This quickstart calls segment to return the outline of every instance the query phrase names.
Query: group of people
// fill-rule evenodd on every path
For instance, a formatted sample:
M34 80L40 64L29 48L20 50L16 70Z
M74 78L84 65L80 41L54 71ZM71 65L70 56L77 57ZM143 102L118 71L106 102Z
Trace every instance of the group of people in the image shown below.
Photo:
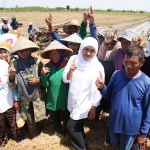
M116 36L116 31L110 31L106 33L97 30L94 18L92 7L90 7L87 12L83 12L83 20L81 24L73 18L68 25L64 26L63 30L69 36L65 38L60 37L53 28L52 23L52 15L46 18L45 21L53 41L42 51L40 56L45 59L50 59L49 63L43 64L38 58L34 58L31 54L39 50L39 48L35 41L32 41L24 37L19 37L12 46L7 40L0 43L0 64L1 68L0 75L0 96L1 100L0 107L0 146L4 146L7 142L6 123L7 119L12 132L13 139L17 141L21 141L21 135L20 130L17 126L16 121L16 109L20 112L27 125L29 133L32 138L36 137L42 130L44 126L44 120L46 116L46 110L49 114L55 128L55 132L65 135L68 134L71 140L72 144L76 150L88 150L88 146L84 142L85 135L83 122L87 118L90 120L99 118L100 112L103 108L104 103L109 106L109 117L108 136L110 140L110 145L116 149L125 150L129 150L133 148L133 144L136 139L138 147L142 146L146 143L150 125L150 65L149 66L150 57L145 58L145 53L142 46L140 46L144 32L140 35L133 29L126 29L120 38ZM89 22L90 36L87 32L87 25ZM13 60L13 55L18 55L17 59Z

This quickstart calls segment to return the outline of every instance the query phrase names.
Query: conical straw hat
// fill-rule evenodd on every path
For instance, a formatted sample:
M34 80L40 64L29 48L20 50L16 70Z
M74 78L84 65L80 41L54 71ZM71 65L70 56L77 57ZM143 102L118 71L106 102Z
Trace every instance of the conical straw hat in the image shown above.
M63 27L63 31L67 34L69 34L69 27L72 25L76 25L74 26L80 27L80 24L78 20L74 19L72 19L69 24L68 24Z
M12 48L11 53L11 54L16 55L18 51L20 51L26 49L31 49L33 53L34 52L37 51L39 48L39 46L33 42L24 37L21 36L21 38L20 36Z
M61 39L61 41L65 41L70 42L77 43L81 44L82 40L77 33L75 33L63 39Z
M65 57L70 56L72 55L73 51L69 48L59 42L55 40L54 41L50 43L50 45L45 48L41 53L41 57L46 59L50 59L49 56L49 51L54 50L58 50L61 49L59 50L64 50L64 55Z

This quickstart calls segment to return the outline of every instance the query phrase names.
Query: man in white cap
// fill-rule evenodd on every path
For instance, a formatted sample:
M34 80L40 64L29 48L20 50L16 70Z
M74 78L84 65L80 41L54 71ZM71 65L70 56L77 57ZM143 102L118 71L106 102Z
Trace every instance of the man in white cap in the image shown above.
M111 43L114 38L114 33L112 32L107 33L105 37L105 40L101 46L98 54L98 58L101 60L108 61L113 61L115 68L115 70L121 70L123 66L124 54L127 49L132 45L136 44L140 45L142 40L143 33L139 36L137 32L133 29L126 29L122 35L118 39L121 43L122 48L115 50L112 51L108 53L107 51L108 49L109 43Z

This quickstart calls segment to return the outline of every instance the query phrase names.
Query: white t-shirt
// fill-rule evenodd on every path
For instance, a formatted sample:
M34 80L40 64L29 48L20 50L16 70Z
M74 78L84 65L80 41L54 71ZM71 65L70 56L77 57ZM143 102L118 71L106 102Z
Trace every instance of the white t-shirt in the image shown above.
M12 107L13 107L12 91L8 86L7 79L8 81L8 70L9 66L7 62L3 60L0 60L0 69L1 67L0 72L0 113L2 113L6 111Z
M8 22L7 25L9 29L9 31L13 29L12 28ZM2 28L3 23L4 25L3 21L0 25L0 28Z
M100 76L100 71L102 74L104 78L104 69L102 65L101 64L99 65L100 67L96 70L93 69L93 71L82 72L77 69L74 71L73 76L71 80L67 80L67 73L68 73L70 69L70 65L72 64L74 59L76 56L77 55L72 55L74 56L71 56L67 64L63 73L63 81L66 83L70 83L69 87L68 96L68 109L70 112L70 117L75 120L83 119L88 117L88 114L92 106L93 106L97 107L100 103L100 101L102 97L100 93L97 88L95 83L97 78Z
M9 43L12 47L15 43L16 43L17 39L15 35L10 33L7 33L0 36L0 43L5 42Z

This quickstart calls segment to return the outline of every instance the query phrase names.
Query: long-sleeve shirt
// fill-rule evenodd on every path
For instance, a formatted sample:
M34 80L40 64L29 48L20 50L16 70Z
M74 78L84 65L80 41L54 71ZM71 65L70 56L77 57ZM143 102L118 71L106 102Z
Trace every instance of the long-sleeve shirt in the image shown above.
M89 25L90 29L90 36L96 39L98 43L98 50L100 47L100 43L99 39L97 35L97 30L96 25L97 24L93 23Z
M41 75L41 83L46 89L47 87L47 96L46 107L47 109L55 111L60 109L64 111L67 110L67 102L68 94L69 84L65 84L62 80L62 74L67 63L67 62L65 59L61 64L57 70L55 68L52 62L47 63L45 66L46 67L50 69L50 72L46 75L45 76L42 72Z
M85 38L88 37L87 30L86 31L87 23L82 22L81 25L80 30L79 34L80 33L79 37L80 35L83 40ZM50 33L50 35L54 41L55 40L60 41L61 38L62 40L62 37L58 35L55 31L54 31ZM68 47L68 42L61 41L61 43Z
M78 69L74 71L71 79L69 80L67 80L67 75L70 69L70 65L72 64L74 59L75 59L76 55L72 55L69 60L63 73L63 80L65 83L69 83L68 102L68 109L70 112L70 117L75 120L79 120L85 118L87 118L89 112L92 106L98 107L96 106L98 106L100 102L101 96L99 92L96 87L95 82L100 73L101 72L104 78L104 70L101 64L100 63L99 68L96 69L98 70L94 70L86 72L82 72L79 70Z
M150 81L149 77L142 73L139 77L135 78L129 78L125 76L125 70L123 69L124 70L117 71L114 73L109 83L108 87L104 86L104 87L100 92L104 98L112 100L111 101L111 108L109 118L109 126L114 132L115 133L123 133L127 135L137 135L139 131L141 137L146 137L150 127Z

